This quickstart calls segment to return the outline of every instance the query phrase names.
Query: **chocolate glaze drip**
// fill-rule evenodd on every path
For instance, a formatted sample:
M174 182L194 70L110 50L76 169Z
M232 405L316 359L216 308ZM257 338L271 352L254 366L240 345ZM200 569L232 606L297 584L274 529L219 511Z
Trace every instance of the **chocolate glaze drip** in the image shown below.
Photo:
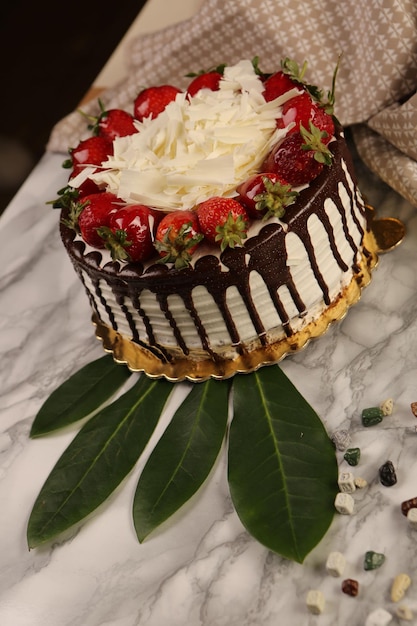
M233 286L238 290L261 345L267 345L267 332L252 296L250 281L251 272L256 271L265 283L285 333L289 336L293 333L289 316L278 294L279 287L285 285L300 316L306 315L306 307L291 275L285 243L286 231L295 233L303 244L316 280L323 294L324 303L330 304L329 288L320 270L315 251L308 229L308 219L314 213L325 229L332 254L341 271L345 272L349 269L338 250L332 225L324 208L325 200L330 197L341 216L344 234L355 255L353 272L360 271L357 265L358 249L349 231L344 207L339 194L338 184L341 180L349 197L351 219L363 237L363 229L356 211L365 214L365 208L356 189L353 193L343 167L343 161L355 185L351 158L339 128L336 141L329 144L334 154L333 164L299 194L296 202L288 208L282 220L284 224L267 222L256 236L249 238L241 248L228 249L219 256L209 254L197 260L194 266L179 271L160 264L150 264L147 268L139 263L129 263L122 266L117 262L110 262L101 267L102 257L100 252L86 253L85 243L75 240L75 233L61 223L61 236L74 265L84 284L93 308L100 318L96 296L104 308L113 328L117 330L115 316L100 287L100 281L105 280L114 294L115 300L125 316L135 342L145 346L165 362L171 358L169 350L157 342L152 321L143 309L142 296L144 291L153 292L159 305L161 318L169 323L179 349L187 356L190 351L169 305L169 296L175 294L181 298L200 338L202 350L212 358L216 356L193 298L193 290L198 286L204 286L215 302L230 337L230 343L242 355L247 349L240 337L227 301L227 290ZM139 315L146 330L146 336L142 338L127 304L128 299ZM92 282L95 294L90 291L82 277L82 272L87 272Z

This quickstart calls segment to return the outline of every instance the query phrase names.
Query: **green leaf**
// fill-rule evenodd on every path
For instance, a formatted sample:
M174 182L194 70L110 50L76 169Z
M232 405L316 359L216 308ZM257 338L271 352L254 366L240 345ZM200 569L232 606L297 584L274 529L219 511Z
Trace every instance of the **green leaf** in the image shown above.
M131 374L128 368L115 363L111 356L107 355L88 364L79 370L53 392L43 404L35 418L30 433L30 437L36 438L69 425L85 417L97 409L118 390Z
M61 533L85 517L106 500L132 468L150 439L173 385L164 380L150 380L143 374L132 388L112 404L106 407L87 422L60 458L43 486L34 505L29 521L27 535L29 548L35 547Z
M332 520L334 512L334 500L337 490L337 462L334 448L320 419L278 366L270 366L253 373L249 382L244 375L235 376L233 384L234 414L230 434L228 464L228 478L233 502L237 513L249 533L261 543L273 551L287 558L301 563L326 532Z
M134 501L133 512L134 522L138 538L140 542L158 526L179 509L199 488L207 477L217 457L225 435L228 413L228 397L230 386L229 381L210 381L202 383L194 384L190 392L176 412L152 453L145 466L139 481Z

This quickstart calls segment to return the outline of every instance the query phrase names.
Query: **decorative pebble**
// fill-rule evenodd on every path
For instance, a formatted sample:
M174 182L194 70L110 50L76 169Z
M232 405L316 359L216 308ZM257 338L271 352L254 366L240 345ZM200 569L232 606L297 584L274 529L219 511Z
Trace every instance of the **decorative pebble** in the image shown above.
M322 592L318 590L309 590L307 595L306 602L308 609L311 613L316 615L321 614L324 610L325 604L325 600L324 596Z
M365 626L387 626L392 620L392 616L389 612L382 608L378 608L368 615L367 620L366 618Z
M408 511L413 508L417 508L417 496L402 502L401 506L401 510L403 514L403 515L407 516L408 515Z
M337 450L342 451L346 450L350 446L351 437L348 431L344 429L337 431L333 434L331 439Z
M354 448L348 448L344 454L344 458L346 461L350 466L354 466L358 465L360 459L361 453L360 448L356 447Z
M346 493L339 492L336 496L335 501L335 507L339 513L349 515L353 514L354 506L354 500L350 494Z
M351 472L340 472L338 479L338 485L341 492L347 493L351 493L355 491L356 487L354 477Z
M379 468L379 476L381 484L387 487L394 486L397 482L397 478L394 466L392 462L389 460Z
M399 619L407 621L409 621L413 620L414 615L411 609L406 605L401 605L396 608L396 615Z
M392 584L391 591L391 599L393 602L397 602L401 600L404 596L411 583L411 578L405 573L401 573L396 576Z
M367 482L364 478L360 477L355 477L355 484L358 489L361 489L366 487L368 483Z
M392 398L387 398L389 399L386 399L380 403L380 408L383 413L384 416L388 416L392 414L394 405L394 402Z
M410 406L411 406L411 410L414 416L417 417L417 402L412 402Z
M335 577L342 576L345 568L346 562L345 558L343 554L337 551L332 551L329 555L326 562L326 569L329 574Z
M358 581L349 578L344 580L341 587L342 588L342 592L353 597L357 596L359 592L359 585Z
M363 409L362 414L362 422L363 426L368 427L373 426L381 422L384 416L383 411L378 407L371 407L369 408Z
M364 569L368 571L376 569L382 566L385 561L385 554L379 553L372 551L366 551L364 559Z
M417 529L417 508L410 508L407 514L407 518L410 524L410 525L413 529Z

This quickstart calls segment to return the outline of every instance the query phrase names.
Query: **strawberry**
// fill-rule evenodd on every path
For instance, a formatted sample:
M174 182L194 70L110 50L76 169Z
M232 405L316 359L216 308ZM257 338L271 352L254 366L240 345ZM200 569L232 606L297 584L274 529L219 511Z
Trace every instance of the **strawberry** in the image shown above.
M197 213L198 219L202 232L209 242L219 244L222 251L229 247L233 248L242 245L242 240L246 238L249 225L249 217L245 208L236 199L215 196L204 201L197 206Z
M313 101L309 93L305 92L293 98L292 98L283 105L282 112L282 117L278 121L277 126L281 128L287 127L289 124L294 123L294 125L287 133L299 132L300 126L301 125L308 129L310 120L318 128L328 135L322 138L324 143L328 143L334 134L334 124L332 116L327 113L317 102Z
M83 140L81 140L76 147L69 150L70 158L62 164L65 167L76 167L80 165L100 165L102 162L107 160L108 156L113 154L113 143L104 137L93 136Z
M69 218L63 222L71 228L80 233L84 241L93 247L98 248L104 248L104 241L97 231L101 226L108 226L111 213L120 207L120 200L113 194L109 192L99 192L101 193L90 194L79 200L72 202L69 213Z
M92 129L95 134L106 138L112 141L117 137L121 137L131 135L139 132L134 123L134 117L126 111L122 109L111 109L107 111L103 109Z
M144 261L151 257L156 251L153 244L157 224L162 216L161 214L145 205L137 204L139 205L128 205L120 208L114 212L111 211L108 222L108 226L101 226L97 232L103 239L105 243L105 247L109 249L113 260L132 261Z
M274 216L280 218L285 214L285 207L294 203L298 193L292 189L290 185L281 177L277 173L267 172L254 174L236 188L239 195L237 199L246 209L250 217L255 219L263 217L265 219Z
M187 91L188 96L193 96L202 89L208 89L212 91L217 91L219 88L219 84L222 77L222 73L216 70L207 72L203 72L195 76L188 86Z
M308 183L319 175L325 164L330 165L332 161L332 154L327 146L322 141L324 133L317 128L310 121L310 131L308 131L302 126L300 126L300 132L290 134L274 148L265 160L262 166L263 170L277 173L294 186Z
M203 237L199 225L196 213L190 210L177 210L164 215L157 228L154 245L158 253L161 258L161 262L168 263L174 263L175 269L183 269L189 265L192 257Z
M301 87L298 84L282 71L278 71L267 78L264 83L264 90L263 95L264 99L268 102L282 95L291 89L297 87Z
M67 186L58 191L58 198L50 203L55 208L70 208L71 204L79 200L84 196L94 193L99 193L100 190L97 184L88 177L78 188L71 186L71 180L82 170L81 165L74 168L69 177Z
M150 117L155 118L162 112L171 101L175 100L175 98L181 91L177 88L171 85L159 85L146 88L137 95L134 101L134 116L137 120L142 121L146 118Z

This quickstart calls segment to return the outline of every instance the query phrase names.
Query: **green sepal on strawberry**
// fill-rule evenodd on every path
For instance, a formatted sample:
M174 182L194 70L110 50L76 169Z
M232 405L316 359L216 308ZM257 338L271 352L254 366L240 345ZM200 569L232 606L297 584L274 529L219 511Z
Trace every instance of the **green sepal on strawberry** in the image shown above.
M333 155L325 142L327 139L327 133L317 128L310 121L310 131L301 126L299 132L290 134L271 151L262 165L262 169L279 174L291 185L296 186L306 184L310 182L320 174L324 166L332 163Z
M190 210L176 211L164 215L157 228L154 245L160 257L160 262L168 264L172 263L176 269L180 270L189 266L193 255L203 239L196 213Z
M111 213L120 208L120 201L113 193L107 192L98 192L100 193L91 194L84 197L71 203L68 212L68 217L61 219L63 223L80 235L85 242L95 248L101 249L105 247L105 243L102 237L98 233L98 229L103 226L108 226Z
M257 219L262 218L265 220L271 217L282 218L285 214L286 207L294 203L299 194L281 177L277 173L265 172L253 175L236 188L239 195L237 199L246 209L250 217Z
M154 242L156 227L162 216L161 214L145 205L137 204L139 205L127 205L110 214L108 222L108 226L102 226L98 228L97 233L103 239L105 247L109 250L113 260L140 262L145 261L155 254Z
M247 232L249 225L249 217L247 212L243 206L235 199L216 196L204 201L197 206L197 214L202 233L209 242L219 245L222 252L228 247L232 248L242 245L243 241L247 236Z

